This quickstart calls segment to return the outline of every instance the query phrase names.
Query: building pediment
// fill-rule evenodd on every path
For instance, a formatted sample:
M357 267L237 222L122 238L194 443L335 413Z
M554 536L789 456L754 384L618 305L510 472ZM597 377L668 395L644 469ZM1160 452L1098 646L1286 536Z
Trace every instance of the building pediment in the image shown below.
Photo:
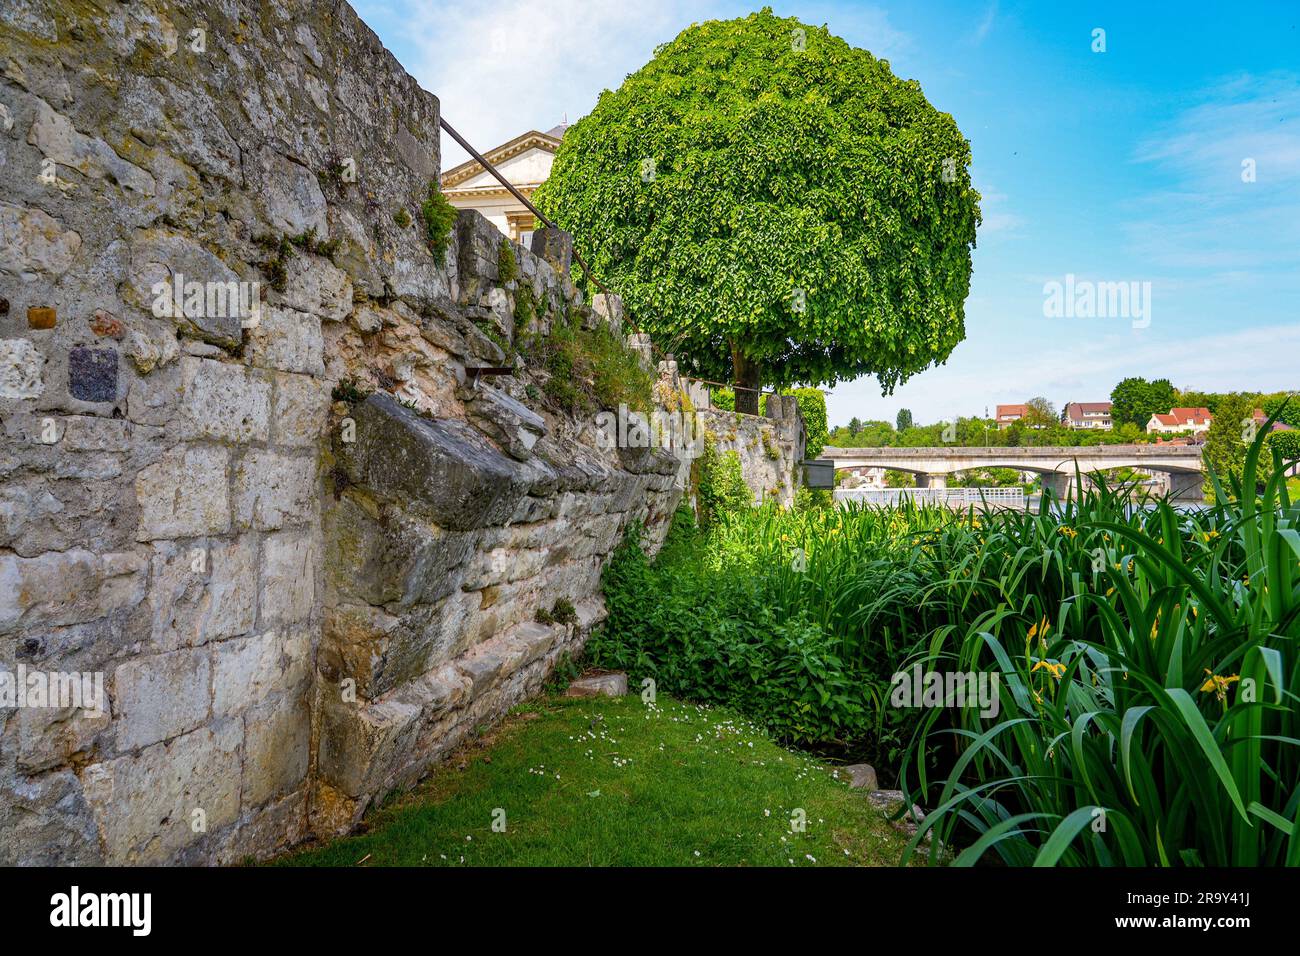
M497 168L509 179L514 182L509 170L515 168L522 172L537 164L539 160L549 161L560 147L559 137L533 130L513 139L482 154L487 161ZM470 189L497 182L476 159L471 159L442 173L442 187L444 191L452 189ZM549 172L549 163L545 171Z

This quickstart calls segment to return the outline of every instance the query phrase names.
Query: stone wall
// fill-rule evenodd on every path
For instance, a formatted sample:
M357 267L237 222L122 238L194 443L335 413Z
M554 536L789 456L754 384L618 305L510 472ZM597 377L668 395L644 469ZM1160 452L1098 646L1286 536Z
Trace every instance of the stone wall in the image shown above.
M802 463L805 459L806 429L795 397L772 394L764 395L764 415L756 416L711 407L708 388L702 383L692 382L688 388L689 398L706 435L722 453L733 451L739 456L743 476L757 504L774 500L783 507L792 507L796 492L802 483Z
M560 315L594 324L617 308L586 309L568 275L564 235L539 233L540 257L511 245L516 275L502 275L501 238L477 214L462 214L441 259L430 252L419 210L438 169L438 100L420 89L344 2L111 2L9 0L0 11L0 673L100 675L107 694L102 707L0 706L0 863L219 863L266 855L312 834L347 830L378 794L411 782L467 731L537 688L560 654L578 647L600 614L598 571L630 521L645 520L653 546L678 501L677 460L660 450L600 450L590 426L537 401L546 376L518 357L516 331L544 337ZM575 619L546 625L533 619L562 596L575 606Z

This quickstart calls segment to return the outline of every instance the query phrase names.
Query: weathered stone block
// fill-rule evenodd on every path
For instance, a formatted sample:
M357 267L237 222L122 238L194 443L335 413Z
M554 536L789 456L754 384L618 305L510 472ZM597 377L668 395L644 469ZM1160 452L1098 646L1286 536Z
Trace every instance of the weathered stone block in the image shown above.
M287 308L315 315L327 321L338 321L347 317L352 310L353 286L349 276L324 259L315 256L299 255L289 260L286 269L285 290L279 297Z
M308 772L311 719L306 701L299 697L284 700L273 706L248 713L245 718L245 749L243 781L243 804L246 809L256 807L291 792L303 783Z
M197 536L226 532L231 522L229 504L227 469L229 452L222 448L183 446L167 451L160 461L139 471L135 483L135 492L141 508L136 540Z
M413 512L426 516L445 529L464 530L502 523L513 513L516 502L529 492L524 472L489 442L480 432L463 422L451 420L430 421L403 407L389 396L375 394L356 407L354 415L357 425L357 439L351 461L351 480L382 495L402 500Z
M326 425L330 398L329 384L308 376L285 373L274 373L275 387L272 409L273 440L278 444L295 447L307 447L317 444Z
M82 782L72 770L61 770L32 777L17 775L0 782L0 832L5 836L0 841L0 866L70 866L99 865L103 863L94 816L83 793Z
M193 827L199 810L208 833L234 822L239 816L243 728L241 720L220 721L169 742L157 744L139 753L88 766L83 772L85 796L95 815L109 865L147 865L169 862L182 849L205 836Z
M271 381L241 366L187 356L181 359L181 389L180 402L184 418L182 437L188 439L205 438L242 443L268 440L270 431Z
M0 269L26 278L35 278L39 273L55 279L70 267L82 245L82 238L76 231L64 229L58 221L39 209L24 208L0 200Z
M238 527L272 530L303 524L315 515L318 492L315 457L291 456L267 449L250 449L234 468L234 496L235 520Z
M31 329L46 330L55 328L57 323L57 311L51 307L29 307L27 315L28 325Z
M264 704L270 696L300 690L309 673L311 642L309 632L304 628L285 628L247 637L225 641L213 646L213 713L218 716L225 716Z
M846 777L850 788L855 789L865 789L871 791L878 791L878 783L875 768L868 764L855 764L841 768L841 774Z
M119 715L117 721L117 744L120 751L132 750L174 737L198 727L205 722L210 712L211 666L207 649L186 649L134 659L118 666L114 675L114 697Z
M330 583L342 597L397 609L436 602L460 586L459 569L466 563L476 542L473 532L449 532L413 519L394 509L372 515L348 495L341 499L331 510L328 518L331 547L327 565Z
M96 693L93 689L87 697L84 685L81 689L83 706L46 707L22 707L16 713L18 768L27 773L37 773L68 763L76 756L89 752L111 725L111 709L106 689L101 699L95 699ZM95 675L87 672L93 687ZM102 673L99 677L102 690Z
M324 687L321 696L321 720L318 750L318 772L322 781L354 798L373 791L402 763L401 756L417 730L422 708L416 704L390 699L368 704L362 702L350 703L343 701L337 690Z
M280 532L266 536L263 540L263 570L261 586L261 614L263 626L293 623L309 619L314 606L319 559L318 549L313 537L306 533Z
M562 230L546 227L533 231L531 243L531 251L543 259L561 276L567 277L570 273L573 257L573 240L570 234Z
M18 399L39 397L44 390L42 375L45 358L27 339L0 339L0 398Z
M130 245L130 275L124 293L129 302L160 317L169 318L185 334L225 348L237 347L242 340L242 318L239 307L208 310L205 295L203 308L184 310L184 287L192 282L211 283L227 288L241 280L223 261L183 234L160 229L142 229L137 232ZM176 310L175 293L177 288L182 289L182 309Z
M134 607L144 598L145 562L140 556L129 553L117 553L101 556L79 548L61 552L49 552L30 558L10 554L0 555L0 633L6 633L21 627L62 626L86 622L121 609Z
M130 423L124 420L91 416L67 416L62 422L64 428L60 443L62 449L68 451L125 452L131 449L131 432Z
M261 321L249 331L246 353L251 364L258 367L318 375L324 372L323 355L324 347L320 317L288 308L267 307L262 309Z
M579 678L572 682L565 692L566 697L594 697L601 696L618 697L627 695L627 675L623 673L609 673Z
M151 613L151 638L154 644L164 650L195 646L251 630L255 622L257 590L257 543L254 537L245 535L233 540L199 541L188 547L169 542L156 542L152 565L152 584L149 594Z

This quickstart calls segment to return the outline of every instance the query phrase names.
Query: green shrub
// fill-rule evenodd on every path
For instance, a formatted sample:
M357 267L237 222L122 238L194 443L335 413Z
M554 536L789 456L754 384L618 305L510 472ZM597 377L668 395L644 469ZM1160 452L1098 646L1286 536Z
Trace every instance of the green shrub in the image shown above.
M715 442L706 435L704 450L697 462L698 474L697 498L701 524L706 527L713 525L724 515L746 509L752 505L754 496L744 481L741 463L737 451L719 452Z
M513 281L518 277L519 272L517 260L514 251L512 242L507 238L503 237L499 245L498 262L499 280L503 285Z
M571 316L555 323L550 335L539 344L541 362L550 375L543 388L552 401L561 409L574 415L605 409L616 410L623 404L630 410L647 414L651 408L653 379L651 373L642 366L639 355L628 347L623 339L602 323L590 330L583 329L577 317Z
M966 865L993 853L1011 865L1300 865L1300 505L1290 499L1282 474L1271 473L1257 498L1264 434L1258 436L1237 474L1212 478L1215 500L1203 510L1179 510L1160 500L1135 508L1126 491L1101 486L1048 511L958 511L914 505L783 510L770 506L724 513L705 531L676 521L655 564L648 562L633 536L617 553L603 580L611 616L592 646L601 661L688 698L727 702L791 741L865 757L930 812L909 853L931 832ZM998 712L982 714L978 703L922 708L891 706L891 678L917 664L930 672L998 674Z
M431 251L437 259L441 259L446 253L452 227L457 217L457 210L450 204L436 182L429 183L428 196L420 207L425 225L426 240Z
M828 436L828 420L824 393L818 388L799 388L783 392L795 397L805 424L806 436L806 459L815 459L821 454Z

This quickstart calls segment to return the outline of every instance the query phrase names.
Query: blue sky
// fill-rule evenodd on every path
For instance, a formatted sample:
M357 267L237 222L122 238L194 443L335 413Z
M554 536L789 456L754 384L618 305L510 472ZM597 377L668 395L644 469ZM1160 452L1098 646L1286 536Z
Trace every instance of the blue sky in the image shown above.
M1168 377L1178 386L1213 390L1300 389L1300 3L1171 3L909 2L772 4L777 13L820 25L890 61L895 74L918 80L933 106L952 114L973 145L973 179L984 200L967 315L967 337L943 366L922 373L885 398L873 377L839 384L827 396L833 425L856 417L890 419L904 405L921 421L973 414L1042 394L1054 403L1103 400L1124 376ZM603 88L612 88L691 22L744 15L756 7L727 2L637 4L619 0L503 0L495 2L357 2L357 11L423 86L440 96L446 118L480 149L587 112ZM1125 318L1045 318L1043 284L1071 274L1080 282L1150 282L1150 324ZM444 137L445 165L464 157ZM1105 30L1105 52L1093 52L1095 29ZM1243 182L1243 162L1253 161L1254 182Z

